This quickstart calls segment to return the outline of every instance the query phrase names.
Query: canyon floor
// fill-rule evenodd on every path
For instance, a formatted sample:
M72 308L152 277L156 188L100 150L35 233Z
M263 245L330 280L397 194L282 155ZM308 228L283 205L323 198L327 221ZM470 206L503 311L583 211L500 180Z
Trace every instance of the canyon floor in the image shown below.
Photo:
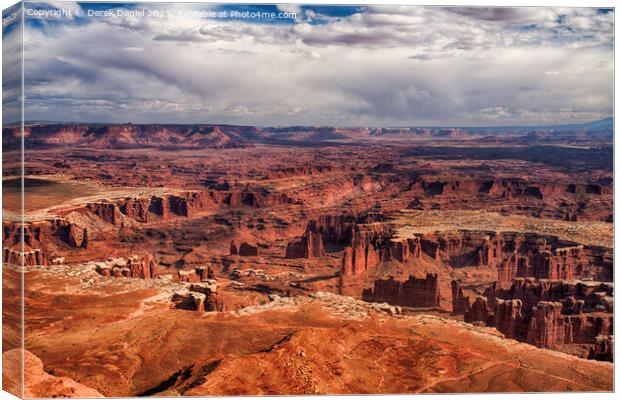
M3 186L3 333L4 389L29 397L166 396L326 394L613 391L613 177L610 137L603 132L584 137L583 132L500 132L492 134L459 130L401 130L379 133L371 129L299 128L284 131L232 126L32 125L26 141L24 218L21 222L19 151L5 151ZM24 287L24 321L21 317L21 283ZM26 369L23 391L19 370Z

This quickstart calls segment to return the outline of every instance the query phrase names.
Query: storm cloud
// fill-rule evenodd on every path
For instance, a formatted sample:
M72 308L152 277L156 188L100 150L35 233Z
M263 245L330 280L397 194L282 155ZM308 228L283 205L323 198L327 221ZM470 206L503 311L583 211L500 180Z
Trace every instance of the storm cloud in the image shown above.
M252 19L171 17L154 18L124 17L68 19L61 21L36 20L26 25L25 48L26 119L33 120L120 122L221 123L263 125L409 126L414 125L473 125L571 123L599 119L613 114L613 11L587 8L490 8L360 7L355 8L280 6L280 10L296 12L296 18L274 21ZM191 11L205 5L176 4ZM143 7L166 7L151 3Z

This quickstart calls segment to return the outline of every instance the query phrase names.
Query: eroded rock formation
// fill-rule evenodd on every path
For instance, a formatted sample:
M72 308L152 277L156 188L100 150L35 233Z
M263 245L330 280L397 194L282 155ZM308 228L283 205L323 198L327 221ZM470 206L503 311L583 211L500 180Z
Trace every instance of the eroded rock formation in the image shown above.
M488 324L493 314L488 304L486 297L481 296L477 296L472 304L467 306L464 312L465 315L464 318L466 322L474 322L478 321L483 323Z
M258 246L245 242L243 242L239 247L238 254L241 256L255 256L259 255Z
M2 373L3 379L3 389L15 394L23 394L23 398L101 398L105 397L102 393L92 388L78 382L66 376L60 376L52 375L40 359L28 350L18 349L12 349L2 353L3 369Z
M192 284L186 289L181 291L175 292L171 299L175 307L180 309L196 311L224 311L224 303L217 293L217 282L212 279L208 279L201 282Z
M360 275L373 268L379 263L379 255L373 244L366 244L358 242L355 242L353 246L349 246L345 248L344 252L342 268L342 272L344 276L355 275Z
M112 258L105 261L92 263L93 266L98 273L107 277L121 277L138 278L148 280L157 277L158 273L158 266L152 255L148 254L144 254L142 255L135 255L131 256L127 259L119 258Z
M203 282L214 279L214 275L213 270L209 267L199 266L192 269L187 270L187 269L177 271L177 277L180 282L194 283Z
M501 332L508 337L529 343L539 347L571 352L584 357L607 359L605 345L597 338L612 335L613 315L613 285L608 283L594 282L536 280L532 278L516 278L509 289L488 288L485 292L485 296L478 296L472 304L462 306L459 302L465 299L457 294L455 310L464 310L465 322L477 322L496 327ZM458 283L452 286L458 289ZM596 349L598 345L600 354Z
M509 287L515 277L534 277L540 279L565 279L594 278L600 280L611 280L613 264L609 250L601 247L579 245L575 243L560 240L555 237L524 233L465 231L451 233L438 233L419 235L415 238L419 243L420 250L433 259L442 261L453 267L474 266L492 266L498 269L498 284Z
M506 208L511 208L513 212L529 212L541 217L562 219L572 221L584 219L607 220L610 210L605 206L601 209L601 200L611 197L612 189L610 185L597 182L586 182L574 183L542 181L518 178L476 178L457 176L421 176L416 178L410 183L409 190L412 197L409 207L416 209L424 209L430 207L446 209L459 209L458 203L465 200L469 203L477 204L481 208L490 207L501 203Z
M97 203L89 203L85 206L87 210L96 215L103 220L113 225L121 224L120 216L120 212L116 204L107 202L99 202Z
M323 237L318 233L312 231L308 231L302 236L289 242L286 248L286 253L285 257L288 259L301 258L308 258L321 257L325 255L325 250L323 244Z
M48 265L49 261L47 253L44 249L45 245L47 232L49 231L49 227L47 223L27 223L23 224L19 223L3 221L2 237L3 243L2 262L7 264L19 266L43 266ZM74 234L79 240L80 246L84 243L83 238L79 233L79 229L74 229ZM23 244L21 239L23 236Z
M470 301L469 297L464 296L463 290L460 285L458 281L454 280L451 283L452 305L452 310L454 314L464 314L469 311L470 307Z
M438 307L440 303L440 293L438 276L435 274L427 274L426 278L420 279L410 276L408 280L404 282L397 281L392 278L385 280L375 280L373 289L365 289L362 294L362 299L371 302L385 302L390 304L408 307Z

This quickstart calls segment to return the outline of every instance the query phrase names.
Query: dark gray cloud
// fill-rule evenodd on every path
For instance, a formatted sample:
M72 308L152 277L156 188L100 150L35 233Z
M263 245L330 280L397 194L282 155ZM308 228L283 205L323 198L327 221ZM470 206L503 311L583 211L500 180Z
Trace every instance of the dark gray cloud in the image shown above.
M537 22L537 18L539 14L535 7L455 7L446 7L445 9L451 12L462 15L478 19L489 21L500 21L523 22Z
M2 54L3 52L2 79L2 95L3 123L14 123L21 120L21 99L22 77L21 48L22 44L21 37L21 29L17 28L13 28L3 33Z

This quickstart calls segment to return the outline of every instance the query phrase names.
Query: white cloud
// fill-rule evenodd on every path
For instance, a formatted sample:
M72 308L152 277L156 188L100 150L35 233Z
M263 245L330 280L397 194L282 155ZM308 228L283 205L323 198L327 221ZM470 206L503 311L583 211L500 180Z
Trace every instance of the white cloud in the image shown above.
M613 41L613 13L600 13L591 9L459 9L377 6L347 17L332 18L313 12L313 18L323 18L321 25L302 21L292 24L264 24L196 18L146 19L123 17L95 21L84 26L61 25L29 30L26 35L28 105L26 118L78 120L153 122L218 122L265 125L310 124L350 125L388 125L570 122L607 116L612 112Z
M297 4L279 4L278 6L277 4L277 9L283 12L288 13L294 13L300 16L302 12L301 5Z

